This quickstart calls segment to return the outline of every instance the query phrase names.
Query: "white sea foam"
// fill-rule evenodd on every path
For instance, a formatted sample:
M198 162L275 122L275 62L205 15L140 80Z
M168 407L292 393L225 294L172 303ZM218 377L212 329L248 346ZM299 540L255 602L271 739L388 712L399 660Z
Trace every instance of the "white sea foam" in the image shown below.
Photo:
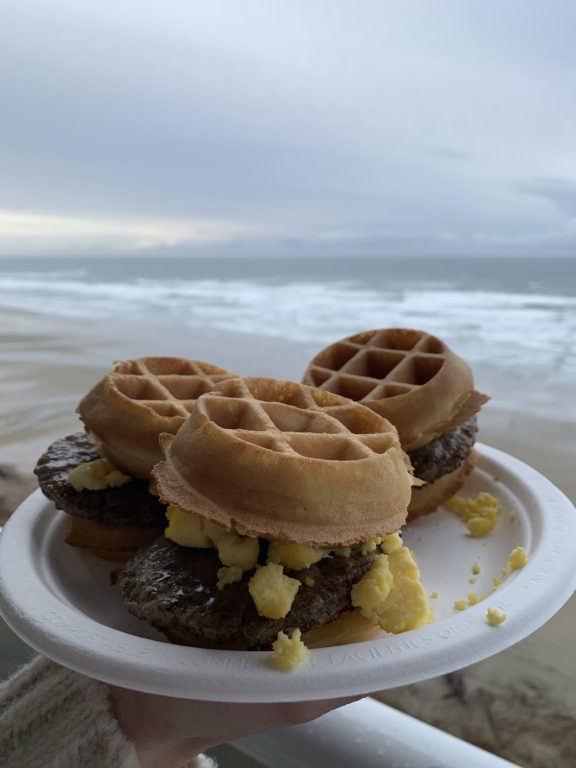
M124 282L87 282L79 275L13 275L0 277L0 307L30 311L63 318L87 319L112 318L137 319L141 324L166 322L182 327L239 332L257 336L281 337L291 341L325 344L355 332L371 328L397 326L423 328L443 338L457 350L463 350L471 363L487 362L501 366L539 366L558 373L576 370L576 298L570 297L478 291L434 290L396 285L382 291L345 282L326 283L294 281L281 284L255 280L139 280L131 284Z

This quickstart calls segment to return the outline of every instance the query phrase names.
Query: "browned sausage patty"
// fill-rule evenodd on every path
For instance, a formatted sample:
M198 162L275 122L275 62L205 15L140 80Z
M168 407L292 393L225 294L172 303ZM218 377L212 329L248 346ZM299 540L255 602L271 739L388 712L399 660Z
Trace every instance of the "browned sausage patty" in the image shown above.
M100 454L84 433L77 433L55 441L39 459L34 471L44 494L53 502L57 508L71 514L108 524L163 528L166 524L165 507L149 491L149 484L147 480L135 479L121 487L98 490L88 490L76 491L67 479L71 470L80 464L100 458Z
M475 443L477 430L477 420L475 416L462 424L457 430L445 433L421 447L407 453L415 470L415 476L427 482L431 483L444 475L455 471L469 455Z
M334 556L323 559L309 568L297 571L286 569L286 574L302 582L290 611L284 619L275 620L259 617L248 589L248 583L253 571L245 573L241 581L232 583L219 590L217 572L222 566L215 549L198 549L183 547L160 535L149 547L139 551L127 564L120 578L122 595L128 611L165 633L177 633L188 637L190 643L219 645L223 647L238 646L253 649L269 647L280 630L287 632L299 627L303 632L337 618L343 613L352 609L350 594L351 588L369 570L376 553L353 552L350 557ZM314 580L313 586L306 586L307 576Z

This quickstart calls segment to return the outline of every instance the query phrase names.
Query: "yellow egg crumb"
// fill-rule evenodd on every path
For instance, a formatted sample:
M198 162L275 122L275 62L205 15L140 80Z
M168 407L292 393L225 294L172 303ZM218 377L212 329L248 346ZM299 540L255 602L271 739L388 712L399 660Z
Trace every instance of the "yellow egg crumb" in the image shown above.
M331 553L335 555L344 557L348 557L350 556L352 552L352 548L349 546L345 547L341 547L335 548L331 550Z
M395 532L384 537L381 543L381 547L382 551L388 554L393 551L401 548L404 546L400 532Z
M276 563L294 570L298 570L309 567L323 558L328 554L328 550L313 547L309 545L294 542L270 541L268 549L268 562Z
M496 608L487 608L486 618L487 622L492 626L496 626L502 623L506 620L507 616L503 612Z
M242 580L243 570L238 566L224 566L219 568L217 572L218 579L217 583L217 587L220 591L226 586L230 584Z
M259 542L257 538L242 536L232 532L222 536L217 543L217 547L219 558L223 565L228 566L239 566L244 572L252 569L257 563L259 552Z
M433 591L430 595L430 599L437 599L438 597L438 593L437 591Z
M522 568L525 566L528 560L527 553L524 547L516 547L510 552L507 563L507 568L514 570Z
M481 571L481 569L478 563L476 562L474 562L472 566L471 570L473 574L479 574Z
M130 482L133 478L121 472L115 467L105 458L101 458L93 461L80 464L71 470L68 475L68 479L75 491L80 492L83 490L103 490L110 487L120 487Z
M172 504L167 506L166 515L169 523L164 533L167 538L182 546L194 548L208 548L214 545L212 540L205 529L204 520L197 515L187 512L178 506Z
M351 591L352 606L360 609L363 616L369 619L376 618L383 609L392 587L393 581L393 576L389 566L389 560L388 555L382 554L376 557L370 569L353 587Z
M456 514L465 522L472 537L480 537L485 536L492 531L498 521L501 508L501 504L499 500L491 494L482 491L476 498L468 497L456 496L446 503L445 507Z
M379 536L376 536L362 542L361 541L360 547L362 552L368 553L372 552L379 547L382 543L383 539Z
M250 579L248 586L249 591L259 615L267 618L276 619L284 618L290 611L293 601L300 586L300 581L284 575L282 565L270 563L256 570Z
M301 633L299 629L295 629L290 637L282 631L279 632L277 638L272 644L273 654L272 659L275 666L282 671L292 671L305 664L310 660L310 651L301 639Z
M509 575L510 571L510 568L508 567L503 567L501 570L501 574L503 578L505 578Z
M477 582L477 578L476 577L473 577L469 578L468 582L473 585L474 584Z
M497 588L502 585L500 584L502 583L500 579L496 577L493 577L492 582L493 586L496 588Z
M485 599L483 596L476 594L478 593L472 592L474 593L469 593L468 598L468 605L472 606L477 604Z
M432 615L427 595L420 579L420 572L412 553L407 547L402 546L391 551L387 554L389 568L393 578L392 586L382 609L378 611L378 621L382 629L395 634L425 626L431 622Z
M304 582L307 587L311 588L315 586L315 579L314 579L311 577L307 576L306 578L305 576Z
M169 523L164 532L165 536L180 545L192 548L209 548L215 546L220 539L227 533L223 527L202 518L198 515L187 511L176 505L171 504L166 507L166 515Z
M476 605L481 602L485 600L485 595L478 595L475 591L468 594L467 600L459 600L454 602L454 608L459 611L463 611L468 607Z
M484 537L494 529L495 521L489 518L479 517L472 517L467 520L466 523L470 535L475 538Z

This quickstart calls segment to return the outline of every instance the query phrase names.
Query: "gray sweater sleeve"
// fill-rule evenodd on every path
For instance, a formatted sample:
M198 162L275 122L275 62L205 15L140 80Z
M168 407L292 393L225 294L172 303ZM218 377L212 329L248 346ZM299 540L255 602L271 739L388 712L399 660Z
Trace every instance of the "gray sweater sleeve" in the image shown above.
M5 768L140 768L135 748L122 732L113 714L107 685L60 666L40 655L0 686L0 767ZM202 756L188 764L190 768L214 765L209 759Z

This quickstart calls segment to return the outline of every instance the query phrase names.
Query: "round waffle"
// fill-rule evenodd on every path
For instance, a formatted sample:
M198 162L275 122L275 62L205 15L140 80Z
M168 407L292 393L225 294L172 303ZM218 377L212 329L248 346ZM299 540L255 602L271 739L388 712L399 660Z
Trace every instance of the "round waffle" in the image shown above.
M158 442L159 433L175 433L189 415L199 396L212 390L222 381L237 375L208 363L175 357L146 357L119 362L82 400L77 410L88 431L101 450L115 466L133 477L147 478L154 464L162 458Z
M175 504L238 533L320 546L343 546L398 530L405 521L413 481L394 426L371 410L344 397L296 383L265 378L247 378L221 382L218 391L200 396L193 412L175 436L162 435L160 441L167 458L153 469L162 502Z
M368 331L342 339L321 351L310 363L303 378L304 383L350 398L365 405L391 421L398 430L404 450L412 450L425 444L437 436L458 426L475 413L488 398L475 390L470 366L437 338L421 330L392 328Z

